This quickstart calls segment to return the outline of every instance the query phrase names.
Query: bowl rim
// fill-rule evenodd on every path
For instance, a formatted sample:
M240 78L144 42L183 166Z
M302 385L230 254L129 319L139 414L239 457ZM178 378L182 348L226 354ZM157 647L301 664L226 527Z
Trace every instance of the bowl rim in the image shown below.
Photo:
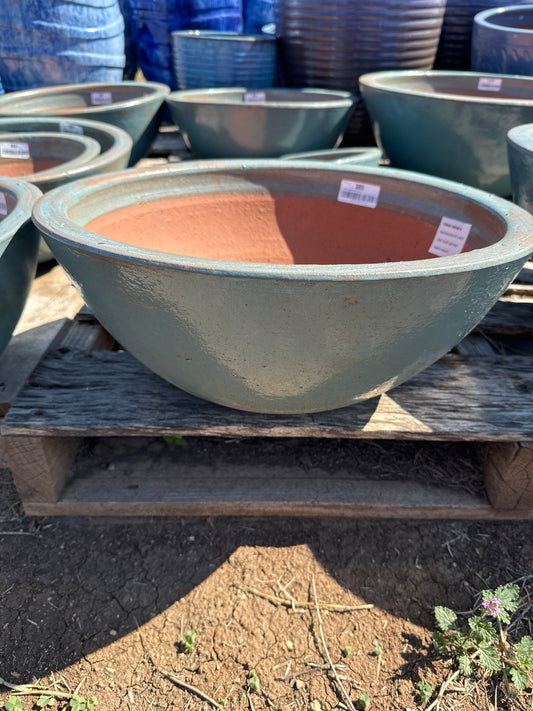
M333 149L326 149L311 151L307 151L299 153L288 153L279 157L283 160L302 160L306 159L313 160L315 156L332 155L338 155L341 160L353 155L362 156L370 156L382 158L384 153L379 147L373 146L353 146Z
M265 34L257 33L241 33L230 31L226 31L195 29L175 30L170 33L172 38L180 38L221 41L254 42L258 41L271 43L277 42L276 38Z
M32 183L22 180L5 176L0 176L0 192L8 191L15 194L17 200L16 209L5 217L0 223L0 257L11 241L11 240L22 226L31 219L33 206L36 200L43 195L42 191Z
M428 99L439 99L455 102L504 106L533 106L533 77L515 74L492 73L477 71L439 70L387 70L389 71L370 72L359 76L359 81L363 94L365 89L369 89L398 95L422 97ZM457 77L475 79L487 78L492 80L497 79L518 81L526 84L530 83L532 91L531 98L519 99L500 98L493 92L478 96L457 94L435 91L430 91L413 88L405 88L400 86L388 85L384 82L389 79L408 78L427 79Z
M462 272L483 269L526 258L533 253L533 215L509 201L497 196L463 184L416 172L390 168L362 166L355 164L326 164L316 161L291 162L273 159L221 160L190 161L188 165L176 164L115 172L76 181L52 190L37 200L33 208L33 221L43 236L108 260L162 267L183 271L237 277L275 278L281 280L333 280L354 281L443 275L451 271ZM450 256L400 262L365 264L305 265L284 265L264 263L217 260L179 255L123 243L87 230L68 218L68 210L93 193L104 190L111 185L120 185L124 190L128 184L141 183L148 178L170 177L174 174L223 173L233 171L280 170L307 174L311 171L339 173L346 179L352 176L390 179L443 190L481 205L507 224L506 234L499 241L486 247ZM511 261L508 253L514 249Z
M118 101L107 104L79 107L79 111L85 115L89 115L117 109L128 108L141 104L150 103L155 99L164 98L170 91L170 86L158 82L126 80L121 82L76 83L42 87L7 93L0 96L0 117L26 116L39 117L58 117L62 116L65 120L69 120L69 114L47 114L45 110L29 113L19 110L9 112L10 105L15 105L19 99L32 99L36 96L51 96L80 91L87 93L91 91L103 91L116 89L142 87L151 90L133 99Z
M309 87L301 88L274 87L260 88L250 88L239 86L233 87L224 87L174 90L167 95L166 100L169 104L206 107L213 106L233 109L237 107L247 110L263 110L267 107L292 110L296 108L315 109L350 107L355 106L360 98L348 91ZM276 100L243 102L243 100L227 101L221 102L216 100L218 96L223 95L228 92L261 93L270 92L282 96L286 94L317 94L331 97L329 99L304 101L288 101ZM214 99L203 101L191 101L187 98L201 95L207 95Z
M533 13L533 4L524 4L522 5L511 5L494 7L486 9L477 13L474 17L474 23L488 29L495 29L499 31L523 34L529 36L533 35L533 30L514 26L505 26L492 23L490 18L507 14L511 15L516 12L522 10L528 10Z
M533 155L533 123L519 125L512 128L507 132L507 140L514 148L519 149L525 152Z

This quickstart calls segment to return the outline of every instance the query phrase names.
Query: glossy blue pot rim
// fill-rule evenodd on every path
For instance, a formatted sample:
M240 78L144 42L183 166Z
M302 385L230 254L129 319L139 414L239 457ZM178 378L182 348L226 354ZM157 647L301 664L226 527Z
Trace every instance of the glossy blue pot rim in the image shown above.
M79 91L84 93L112 91L116 89L129 88L148 89L150 91L141 93L133 99L118 101L106 104L80 107L76 109L88 115L117 108L137 107L141 104L150 103L157 97L163 98L170 92L170 88L165 84L156 82L139 82L131 80L119 82L80 83L74 84L51 86L36 88L4 94L0 98L0 117L17 116L25 115L19 111L13 114L7 113L11 104L16 104L19 100L39 98L46 96L62 95L66 93ZM69 121L69 113L61 114L47 114L48 118L62 117L65 121ZM36 112L32 117L43 116L43 113Z
M522 5L511 5L486 9L476 14L473 21L481 26L505 32L525 34L533 36L533 30L514 26L507 26L498 24L491 22L491 18L505 14L511 15L513 12L522 11L533 11L533 4L526 4Z
M528 76L482 72L435 70L392 70L367 73L359 76L359 83L372 89L389 93L459 102L489 105L533 106L533 77ZM510 80L526 84L531 84L531 98L523 99L499 98L492 93L478 96L455 94L448 92L441 92L422 87L418 89L395 84L393 80L416 78L438 79L439 77L446 78L460 77L466 79L477 79L484 78Z
M181 103L188 105L196 103L202 106L211 106L229 108L239 107L248 110L258 110L267 108L295 109L313 109L338 108L343 106L350 107L359 101L358 97L346 91L309 88L279 88L251 89L244 87L220 87L216 88L196 89L188 89L173 91L166 98L167 102ZM237 99L233 101L217 101L217 97L223 96L229 92L251 92L275 94L279 96L279 100L269 100L258 102L246 102L241 99ZM282 101L283 94L298 94L304 97L308 94L324 95L324 100ZM212 97L212 101L194 101L195 97L205 96Z
M36 200L42 195L42 191L34 185L26 181L5 177L0 177L0 192L14 194L17 200L15 209L0 222L0 253L1 255L15 234L16 234L20 227L30 220L32 213L32 207Z
M300 161L296 163L273 159L254 160L205 160L180 164L121 171L76 181L52 190L37 201L33 211L34 223L44 236L109 260L145 264L181 270L237 277L275 278L281 280L328 280L351 281L432 276L483 269L525 259L533 252L533 215L507 200L463 184L405 170L362 166L353 164L327 165L318 161ZM399 181L427 188L441 189L456 196L458 200L474 202L500 219L507 227L504 237L493 245L452 256L437 257L413 261L367 264L301 265L286 265L218 260L183 256L134 246L108 238L83 228L68 217L69 210L94 193L102 192L104 202L107 189L111 186L139 183L139 198L143 195L142 182L158 176L169 177L175 174L217 173L223 176L225 171L257 171L280 168L286 173L309 175L309 171L339 173L339 186L341 178L361 180L362 177ZM168 192L162 192L159 198L172 197Z
M229 41L234 42L236 41L241 43L245 42L250 43L258 42L275 43L277 42L276 38L267 36L260 33L248 34L242 34L235 32L227 32L212 30L178 30L170 32L172 37L190 38L202 40Z
M513 144L513 146L526 152L533 154L533 123L524 124L514 127L508 131L507 136L508 141Z

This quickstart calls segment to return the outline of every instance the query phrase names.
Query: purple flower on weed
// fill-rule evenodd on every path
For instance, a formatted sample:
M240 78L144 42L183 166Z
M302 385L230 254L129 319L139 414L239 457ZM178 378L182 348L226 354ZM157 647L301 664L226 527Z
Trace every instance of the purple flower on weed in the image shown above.
M502 613L501 604L501 599L497 598L493 598L489 601L482 601L482 605L487 611L490 615L496 616Z

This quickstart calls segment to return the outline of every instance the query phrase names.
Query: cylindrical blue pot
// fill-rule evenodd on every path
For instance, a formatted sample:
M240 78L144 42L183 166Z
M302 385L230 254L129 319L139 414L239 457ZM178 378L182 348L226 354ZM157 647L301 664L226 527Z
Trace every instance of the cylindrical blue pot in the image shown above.
M80 82L121 81L125 62L124 47L124 23L118 0L56 0L44 2L37 0L19 0L15 2L0 2L0 71L6 91L17 91L37 87Z
M512 2L501 0L447 0L445 13L439 45L434 67L436 69L459 70L471 70L471 45L474 17L478 13L496 6L502 7L508 5L525 4L531 0L520 0Z
M175 75L180 89L188 89L244 86L250 88L271 88L275 82L277 54L277 38L265 34L245 35L228 32L217 32L205 30L189 30L172 33L172 39Z
M524 75L533 77L533 4L529 4L489 9L475 15L472 39L472 52L471 65L473 71Z
M137 71L138 63L136 49L133 39L131 13L131 0L118 0L124 20L125 61L123 73L123 79L128 80L134 80Z
M507 133L507 146L512 188L513 201L533 214L533 123L514 127Z
M41 194L40 190L27 182L6 178L0 178L0 353L4 352L23 310L36 269L39 240L39 236L31 220L32 205Z
M291 87L319 87L346 90L358 95L358 78L362 73L390 69L432 69L440 36L446 0L382 0L378 2L367 0L327 0L319 3L314 0L281 0L276 6L276 28L284 82ZM362 109L355 114L348 132L354 143L372 141L372 136L366 116Z

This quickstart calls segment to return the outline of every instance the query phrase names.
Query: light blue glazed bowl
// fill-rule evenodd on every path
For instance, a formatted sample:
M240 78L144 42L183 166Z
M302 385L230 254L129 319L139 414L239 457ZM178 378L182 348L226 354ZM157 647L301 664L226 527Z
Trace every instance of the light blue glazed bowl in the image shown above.
M39 241L39 237L31 220L32 205L42 192L33 185L24 181L0 177L0 354L5 350L23 310L36 269Z
M474 18L472 37L471 69L475 71L523 75L528 76L533 76L533 4L520 4L503 7L490 8L477 14Z
M99 121L117 126L129 133L133 143L129 164L133 165L146 154L156 136L162 119L165 98L170 90L166 85L153 82L125 81L114 83L74 84L41 88L9 93L0 98L0 117L15 116L48 116L63 117L67 120L86 119Z
M514 127L507 133L507 145L513 197L514 202L533 214L533 123Z
M392 71L366 74L359 79L363 98L370 114L376 139L393 166L416 171L460 182L506 197L512 195L506 149L506 134L512 127L533 121L533 78L500 74L496 75L471 72L439 71Z
M276 88L260 90L237 87L171 92L167 98L167 103L174 122L180 129L187 144L198 158L279 157L283 154L335 148L341 141L358 99L347 92L316 89L292 89Z
M533 217L508 201L462 185L406 171L311 162L238 160L198 162L118 173L83 180L48 193L34 206L34 222L61 264L80 286L84 299L107 330L141 362L171 383L201 398L242 410L284 414L322 411L347 406L389 390L440 358L479 322L517 274L533 250ZM447 240L443 220L469 234L461 253L435 257L436 244Z
M313 151L283 155L281 158L285 160L307 160L332 162L338 164L343 164L347 163L360 165L379 166L382 158L382 152L379 148L369 147L348 147L325 151Z

